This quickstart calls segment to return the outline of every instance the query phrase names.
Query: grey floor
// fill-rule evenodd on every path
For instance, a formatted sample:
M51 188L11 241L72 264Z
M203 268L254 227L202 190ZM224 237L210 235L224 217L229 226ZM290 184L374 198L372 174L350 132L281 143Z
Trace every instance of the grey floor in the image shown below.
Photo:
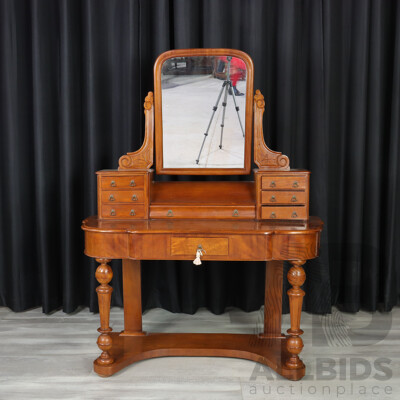
M225 358L209 358L169 357L143 361L132 365L110 378L100 378L92 370L92 361L100 353L96 345L98 317L85 309L71 315L60 312L45 316L39 308L18 314L0 306L0 399L239 399L337 399L400 399L400 308L394 309L392 313L369 313L345 314L335 309L331 315L321 317L302 313L305 347L301 355L307 366L307 376L299 382L290 382L280 378L267 368L250 361ZM233 309L218 317L205 310L201 310L194 316L170 313L156 308L144 314L144 329L148 331L173 332L223 332L252 333L260 331L262 324L262 311L246 313ZM111 320L114 330L121 330L123 325L123 309L113 308L111 312ZM283 319L283 330L288 328L289 318L286 314Z

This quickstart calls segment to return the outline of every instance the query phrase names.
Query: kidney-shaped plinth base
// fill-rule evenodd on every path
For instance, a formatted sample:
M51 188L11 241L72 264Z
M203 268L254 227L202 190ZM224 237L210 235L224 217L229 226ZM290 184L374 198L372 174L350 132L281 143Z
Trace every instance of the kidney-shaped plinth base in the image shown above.
M251 360L266 365L284 377L291 380L300 380L305 374L305 366L295 369L287 368L285 365L290 356L286 348L286 337L263 338L258 335L247 334L181 333L149 333L145 335L122 336L118 333L111 333L112 347L109 352L114 361L112 364L104 365L99 364L97 360L94 361L94 371L101 376L110 376L127 366L141 360L159 357L172 356L230 357Z

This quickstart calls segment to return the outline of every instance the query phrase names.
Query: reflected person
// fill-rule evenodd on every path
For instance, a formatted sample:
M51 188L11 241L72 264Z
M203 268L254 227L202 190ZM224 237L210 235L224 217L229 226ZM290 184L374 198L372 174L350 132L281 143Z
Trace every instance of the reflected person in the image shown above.
M236 57L232 57L231 63L230 66L230 79L232 83L233 89L233 90L236 96L243 96L244 94L240 92L237 88L237 83L239 79L243 76L244 76L246 69L246 65L243 60L240 59ZM225 64L225 68L227 67L228 59L227 61L227 56L221 56L223 57L219 57L219 60L224 62ZM230 87L229 90L229 94L232 95L232 90Z

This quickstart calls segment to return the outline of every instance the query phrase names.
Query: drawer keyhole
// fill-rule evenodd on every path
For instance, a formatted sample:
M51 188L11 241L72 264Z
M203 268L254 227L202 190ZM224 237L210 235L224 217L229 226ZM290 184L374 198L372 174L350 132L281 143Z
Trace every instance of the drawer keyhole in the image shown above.
M204 253L207 252L203 249L201 244L199 244L197 249L195 258L193 262L193 264L197 265L201 265L202 264L201 260L201 256L202 256L204 251Z
M137 195L133 195L132 197L132 201L137 201L138 200Z
M114 195L111 194L109 197L109 201L115 201L115 199Z

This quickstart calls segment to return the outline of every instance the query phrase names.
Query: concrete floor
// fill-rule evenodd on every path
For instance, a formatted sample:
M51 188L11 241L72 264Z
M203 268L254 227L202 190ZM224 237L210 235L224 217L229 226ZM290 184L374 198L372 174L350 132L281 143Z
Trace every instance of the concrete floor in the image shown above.
M228 95L224 126L222 149L219 148L221 133L222 110L223 94L208 133L205 143L197 166L196 161L216 102L224 81L214 78L210 75L192 75L188 76L172 76L162 82L163 150L164 168L244 168L244 139L237 113L234 106L233 97ZM245 129L245 95L236 98L243 129ZM238 81L237 86L238 90L245 94L246 88L246 81Z
M215 399L338 399L400 399L400 307L389 314L360 312L356 314L347 314L334 310L333 314L321 317L303 313L302 318L303 337L305 345L302 357L307 366L307 376L299 382L290 382L280 378L267 368L250 361L225 358L203 358L169 357L143 361L128 367L110 378L100 378L92 370L92 361L100 354L96 344L98 317L85 309L71 315L58 311L51 315L44 315L39 308L21 313L14 313L6 308L0 308L0 399ZM194 315L173 314L161 309L154 309L144 314L144 329L148 331L173 332L223 332L252 333L261 331L263 316L262 311L247 313L233 309L218 317L203 309ZM111 322L115 331L121 330L123 326L123 309L113 308L111 312ZM283 318L283 331L288 328L290 317L286 314Z

